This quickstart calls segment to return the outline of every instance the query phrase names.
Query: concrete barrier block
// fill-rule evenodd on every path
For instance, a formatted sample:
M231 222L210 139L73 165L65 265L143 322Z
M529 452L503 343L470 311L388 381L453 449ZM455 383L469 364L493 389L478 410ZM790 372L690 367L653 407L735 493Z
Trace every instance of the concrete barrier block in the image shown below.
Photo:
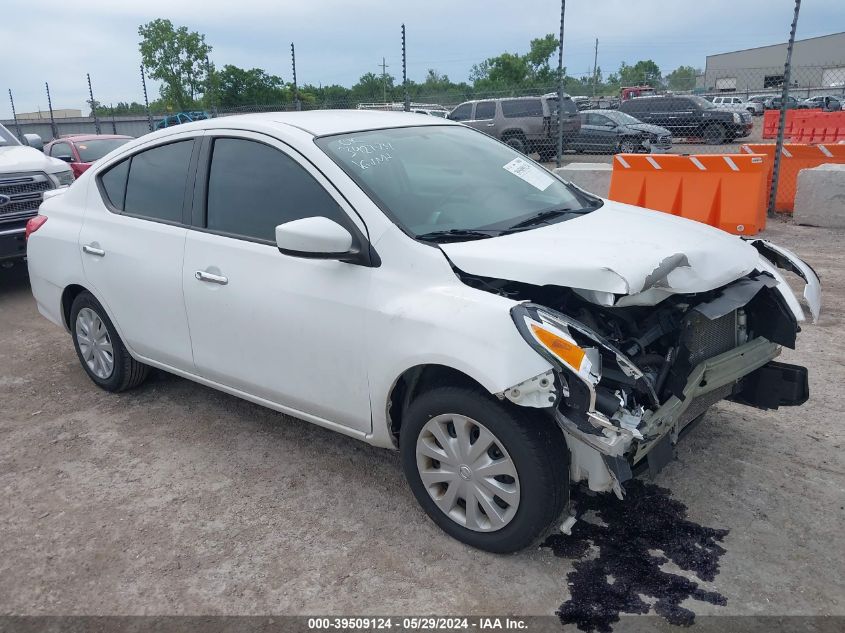
M608 198L612 168L611 164L605 163L571 163L554 170L555 173L565 180L569 181L587 191L603 198Z
M814 168L801 170L798 174L794 213L794 219L796 223L828 228L845 228L845 164L824 164Z

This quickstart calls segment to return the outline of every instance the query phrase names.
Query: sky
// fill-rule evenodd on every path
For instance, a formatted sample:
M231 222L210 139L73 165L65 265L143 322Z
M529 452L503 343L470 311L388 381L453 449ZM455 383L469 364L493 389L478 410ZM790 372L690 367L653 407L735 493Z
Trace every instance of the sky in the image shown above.
M4 18L0 24L0 87L5 93L0 100L0 119L12 118L7 89L12 89L18 113L48 109L44 83L49 81L53 108L86 108L87 93L86 72L91 74L95 98L102 103L142 101L138 26L160 16L204 34L213 49L210 58L219 67L228 63L247 68L258 67L290 81L290 42L296 43L298 83L352 85L365 72L381 72L382 57L386 58L387 72L401 79L400 24L407 24L408 78L421 81L429 67L446 74L454 81L466 80L473 64L502 52L525 53L532 38L559 31L560 0L517 0L513 2L468 0L228 0L86 0L82 3L63 0L3 0ZM632 64L640 59L653 59L665 74L683 64L703 69L706 55L787 41L794 0L569 0L566 7L564 63L571 75L589 74L592 67L595 39L599 38L598 65L606 74L617 69L622 61ZM845 0L804 0L796 34L799 39L845 30ZM148 79L150 100L158 96L158 85Z

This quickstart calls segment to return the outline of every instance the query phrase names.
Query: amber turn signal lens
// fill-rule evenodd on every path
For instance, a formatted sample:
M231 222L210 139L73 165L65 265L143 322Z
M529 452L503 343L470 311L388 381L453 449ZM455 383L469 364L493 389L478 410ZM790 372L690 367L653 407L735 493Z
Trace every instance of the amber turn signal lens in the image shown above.
M540 342L556 356L568 365L576 370L580 370L582 362L585 356L584 350L573 343L541 327L532 324L531 328L534 334Z

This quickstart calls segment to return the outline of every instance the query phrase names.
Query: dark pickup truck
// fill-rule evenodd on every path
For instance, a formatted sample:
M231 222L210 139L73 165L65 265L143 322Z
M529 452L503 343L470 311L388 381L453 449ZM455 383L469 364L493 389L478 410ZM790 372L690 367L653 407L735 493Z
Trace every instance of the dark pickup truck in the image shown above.
M636 98L624 102L620 105L619 110L633 116L643 122L664 127L672 133L673 137L700 138L709 144L719 144L750 135L753 125L750 113L729 111L719 108L709 101L696 95L661 95Z

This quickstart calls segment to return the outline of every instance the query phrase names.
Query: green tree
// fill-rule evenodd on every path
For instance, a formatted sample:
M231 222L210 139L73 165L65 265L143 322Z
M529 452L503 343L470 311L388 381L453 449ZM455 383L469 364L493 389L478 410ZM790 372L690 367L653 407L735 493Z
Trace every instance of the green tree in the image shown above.
M673 90L692 90L695 86L697 72L692 66L680 66L669 74L666 78L668 83L668 87Z
M212 49L205 42L205 36L197 32L190 32L183 26L176 28L169 19L157 19L139 27L138 31L141 38L139 46L143 64L150 77L162 82L161 95L166 102L181 110L188 110L195 107L197 97L203 91L207 76L206 58Z
M656 88L661 86L661 82L662 74L657 64L652 60L641 60L630 66L624 62L620 66L618 73L620 81L623 86L651 85Z
M263 70L258 68L246 69L227 64L216 74L217 94L220 107L227 108L249 105L267 105L287 103L293 96L281 77L268 74Z
M354 100L358 102L384 102L386 95L388 99L392 97L394 85L394 78L388 74L385 75L369 72L361 76L356 84L351 87L351 95Z

